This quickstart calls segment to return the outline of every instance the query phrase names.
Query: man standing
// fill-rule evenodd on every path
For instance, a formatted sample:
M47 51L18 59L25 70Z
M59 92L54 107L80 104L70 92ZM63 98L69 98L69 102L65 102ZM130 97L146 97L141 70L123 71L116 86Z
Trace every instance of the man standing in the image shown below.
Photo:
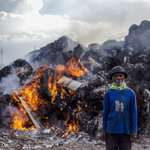
M132 89L126 86L125 82L124 81L128 76L124 69L120 66L117 66L112 69L110 74L110 78L113 82L109 90L105 93L103 107L103 122L101 136L101 140L105 142L106 142L106 150L131 150L132 146L132 142L134 142L136 137L137 131L137 114L136 99L135 94Z

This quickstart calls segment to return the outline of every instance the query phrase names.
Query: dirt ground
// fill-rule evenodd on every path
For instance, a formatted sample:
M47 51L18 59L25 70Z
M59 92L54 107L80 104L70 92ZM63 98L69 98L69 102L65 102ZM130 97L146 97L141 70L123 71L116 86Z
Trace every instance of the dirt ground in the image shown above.
M105 143L103 143L99 145L93 145L92 143L92 145L85 143L74 143L70 144L66 146L59 146L53 149L56 150L105 150ZM132 150L150 150L150 143L148 142L140 142L142 143L135 142L134 144L133 142Z
M37 130L29 131L23 131L15 130L17 131L12 130L14 131L0 131L0 150L36 150L34 149L43 150L105 150L105 143L100 140L99 138L95 139L90 137L88 134L83 132L71 133L68 138L62 138L60 137L54 132L50 130L45 131L41 133L40 131L40 134ZM134 144L133 142L133 149L131 150L150 150L150 138L147 137L142 135L139 139L138 138Z

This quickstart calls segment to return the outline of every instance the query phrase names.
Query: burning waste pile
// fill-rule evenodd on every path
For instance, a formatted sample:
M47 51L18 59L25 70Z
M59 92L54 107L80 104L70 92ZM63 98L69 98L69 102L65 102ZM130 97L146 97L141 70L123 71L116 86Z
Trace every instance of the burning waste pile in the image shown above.
M135 91L137 99L138 113L138 136L145 132L148 137L149 135L149 119L150 85L150 66L149 68L150 62L150 21L143 21L139 26L135 25L132 25L129 30L129 34L125 37L125 41L108 40L102 45L94 44L90 44L88 48L64 36L42 48L40 50L36 50L26 55L24 59L18 59L8 66L5 67L0 70L0 125L1 129L6 129L15 134L14 131L21 133L22 129L26 134L30 129L33 133L37 129L48 131L49 135L53 134L53 140L57 138L70 138L74 135L76 142L80 139L86 139L91 145L92 141L91 138L97 139L96 145L103 145L99 138L100 131L102 124L103 99L105 92L109 89L111 82L108 76L110 71L114 66L119 65L123 66L130 76L126 81L127 85ZM42 137L46 138L47 135L41 133L38 138ZM64 140L60 139L58 145L65 142Z

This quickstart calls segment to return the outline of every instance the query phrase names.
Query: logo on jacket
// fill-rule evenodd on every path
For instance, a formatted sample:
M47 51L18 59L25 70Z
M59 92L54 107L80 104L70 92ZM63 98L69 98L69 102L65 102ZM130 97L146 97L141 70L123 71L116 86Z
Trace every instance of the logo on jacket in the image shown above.
M115 100L116 111L120 111L123 112L124 110L124 104L122 102L116 101Z

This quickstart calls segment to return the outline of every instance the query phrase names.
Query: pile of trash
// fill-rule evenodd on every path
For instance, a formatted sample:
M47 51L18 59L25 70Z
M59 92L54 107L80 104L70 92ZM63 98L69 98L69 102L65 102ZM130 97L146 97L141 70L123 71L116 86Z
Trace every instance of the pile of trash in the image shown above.
M110 70L117 65L124 67L129 76L126 81L126 84L136 93L138 112L138 139L134 146L138 146L142 144L148 143L149 133L149 129L150 93L150 50L149 45L150 21L142 21L140 25L132 25L129 30L129 34L125 37L125 41L108 40L101 45L97 44L90 44L87 48L77 42L72 41L69 37L64 36L40 49L33 51L25 56L25 58L16 60L9 65L0 70L0 128L6 130L0 132L1 136L1 140L0 147L3 149L21 149L58 149L58 147L63 148L78 149L78 146L84 146L88 149L102 149L106 145L99 138L102 125L103 97L105 93L109 88L111 84L109 77ZM11 128L14 117L17 113L21 115L22 106L19 97L26 101L31 110L26 112L28 115L36 111L40 111L42 118L39 122L46 128L42 132L36 129L24 131ZM31 118L21 117L26 119L26 122L22 124L28 129L32 126ZM68 130L71 125L72 127L65 138L62 137L64 132ZM58 80L60 79L67 79L64 84ZM33 98L37 98L36 102ZM143 142L143 138L147 140ZM25 116L24 110L22 113ZM73 147L68 147L72 145Z

